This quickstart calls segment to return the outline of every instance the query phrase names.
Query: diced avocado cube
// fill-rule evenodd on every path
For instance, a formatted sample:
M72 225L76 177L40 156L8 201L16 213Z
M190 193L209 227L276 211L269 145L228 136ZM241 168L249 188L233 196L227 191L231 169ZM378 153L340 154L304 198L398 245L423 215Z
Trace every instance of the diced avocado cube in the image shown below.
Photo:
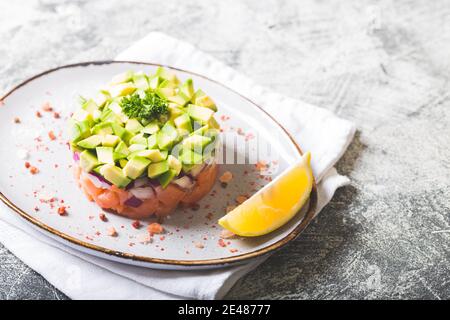
M128 148L131 153L138 151L141 151L146 149L147 147L146 145L140 144L131 144Z
M158 177L158 180L163 189L167 187L167 185L179 174L175 171L177 170L170 169Z
M140 73L135 73L133 76L133 82L136 88L147 90L149 87L149 83L147 77L143 72L138 72Z
M151 162L149 159L137 156L131 159L130 159L126 165L123 169L124 174L128 177L132 179L136 179L143 174L145 170L150 163Z
M90 127L90 122L88 121L84 121L78 122L72 119L71 119L69 123L69 133L70 139L72 142L76 142L86 138L90 136L91 132Z
M143 136L145 135L141 133L136 135L129 140L129 144L141 144L147 147L147 138Z
M114 147L119 143L120 139L119 137L111 134L106 134L105 136L104 134L102 141L102 145L106 147Z
M125 96L131 94L137 89L134 85L134 84L130 82L128 82L124 83L114 84L108 87L108 90L112 98L123 96Z
M214 101L208 96L200 89L198 89L195 93L191 101L192 101L193 104L196 105L209 108L216 112L217 111L217 107Z
M77 145L78 146L87 149L94 149L102 143L103 137L100 135L94 135L78 142Z
M124 159L120 159L119 162L120 167L123 168L125 167L128 162L128 160Z
M122 108L117 101L112 101L108 106L108 108L112 110L115 114L120 115L122 114Z
M181 172L182 168L182 163L176 157L172 155L168 155L168 159L167 157L168 163L170 168L176 172L176 176L177 175Z
M87 149L80 154L80 165L83 170L87 172L89 172L95 167L99 164L97 157L89 151Z
M136 154L139 156L147 158L153 162L158 162L162 161L166 159L168 155L168 151L166 150L150 149L152 150L146 150L140 151Z
M209 125L204 125L192 132L192 135L203 135L208 132L209 128Z
M114 76L111 81L110 83L113 84L118 84L127 82L132 80L133 76L133 72L131 71L128 71L121 73Z
M131 132L127 130L125 130L125 131L121 138L125 143L129 144L129 142L134 136L135 135Z
M114 164L114 154L113 156L114 149L111 147L97 147L96 149L98 161L101 163L110 164Z
M151 89L156 90L159 86L163 79L158 76L154 75L156 76L149 77L149 86Z
M155 178L164 173L168 171L169 169L168 161L166 160L163 161L155 163L151 163L148 167L148 177L153 178Z
M120 124L123 122L121 118L110 109L108 108L104 108L100 116L100 120L101 122L120 123Z
M117 136L122 139L126 131L124 127L123 128L120 124L113 122L115 123L111 123L111 126L113 130L113 134Z
M87 111L83 109L79 109L72 115L72 119L73 119L79 122L84 121L90 121L90 123L93 119L93 116Z
M180 83L176 75L172 72L167 70L162 67L158 67L157 72L156 70L156 75L163 79L167 80L176 84Z
M167 80L164 80L160 83L159 88L174 88L174 89L178 87L177 84L177 83Z
M96 103L91 99L87 101L82 105L82 109L83 109L89 113L93 114L94 111L99 109Z
M102 111L98 110L94 110L92 114L93 116L93 120L95 121L99 121L101 117L102 113Z
M114 152L128 156L130 154L130 150L128 148L125 142L121 141L120 141L114 150Z
M134 119L129 119L126 124L125 129L133 133L135 133L139 132L144 128L140 123L138 120Z
M127 157L127 155L120 153L118 153L114 151L113 153L113 157L114 161L120 160L122 159L126 159Z
M189 132L189 133L193 131L192 127L191 120L188 114L185 113L174 119L174 123L177 128L182 129Z
M191 100L194 95L195 91L194 92L193 80L191 79L187 79L180 88L180 93L189 100Z
M91 131L92 131L93 134L104 135L110 134L112 135L114 133L113 130L111 123L107 122L101 122L93 127Z
M185 138L182 143L183 147L187 149L194 150L199 153L201 153L205 146L209 144L211 142L211 138L205 136L197 135L192 135L190 136Z
M158 125L157 121L153 121L149 123L142 129L142 132L148 134L152 134L156 133L159 129L159 125Z
M176 118L185 113L185 112L182 107L177 104L173 103L169 103L168 106L169 111L170 115L169 120L172 121Z
M115 185L120 188L124 188L132 181L123 173L122 169L112 164L107 164L103 166L102 166L100 170L100 171L104 178Z
M157 148L158 145L157 140L157 134L152 134L154 135L149 136L147 140L148 146L149 149L153 149Z
M218 130L219 128L220 130L220 126L219 124L214 117L211 117L210 121L208 123L210 127Z
M174 126L169 122L168 122L161 128L162 129L156 133L157 137L156 137L159 149L166 149L170 148L177 139L178 137L178 133Z
M109 98L110 97L109 94L106 95L101 92L97 94L93 99L95 103L98 107L99 108L101 108L105 105Z
M197 153L189 149L182 148L181 155L180 154L179 160L184 164L199 164L203 162L203 158L202 154Z
M91 170L94 172L101 175L101 169L103 165L98 165L100 166L97 166Z
M164 99L168 99L170 97L174 96L176 93L174 88L167 87L163 88L160 87L155 90L155 91L158 95L159 96Z
M210 120L214 113L211 109L203 107L190 104L187 108L187 111L190 117L199 122L203 124L207 124Z
M186 105L186 103L188 103L190 99L189 100L186 96L179 94L177 94L177 95L169 97L166 99L169 101L182 106Z

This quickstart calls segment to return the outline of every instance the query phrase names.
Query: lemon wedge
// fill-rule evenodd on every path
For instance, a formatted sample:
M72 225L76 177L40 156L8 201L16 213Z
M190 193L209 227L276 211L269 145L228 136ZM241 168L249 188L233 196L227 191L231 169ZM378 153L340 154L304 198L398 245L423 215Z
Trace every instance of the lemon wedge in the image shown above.
M312 189L313 181L314 180L310 163L311 156L309 152L304 154L301 160L297 163L291 166L270 183L264 187L240 205L219 220L218 223L224 228L238 235L248 237L260 236L271 232L277 229L289 221L295 215L308 199Z

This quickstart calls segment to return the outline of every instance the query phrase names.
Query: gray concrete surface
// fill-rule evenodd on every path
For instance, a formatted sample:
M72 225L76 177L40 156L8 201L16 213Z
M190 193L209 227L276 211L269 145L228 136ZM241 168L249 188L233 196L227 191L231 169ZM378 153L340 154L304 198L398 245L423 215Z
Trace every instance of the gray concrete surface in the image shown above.
M338 170L352 178L352 185L340 190L311 226L295 241L236 284L227 298L318 299L450 299L450 107L449 88L450 66L450 2L446 1L310 1L119 1L0 1L0 92L42 70L72 62L113 58L119 52L151 30L163 31L173 36L187 40L262 84L285 94L331 110L357 124L358 132L348 151L338 165ZM61 299L67 298L0 245L0 299Z

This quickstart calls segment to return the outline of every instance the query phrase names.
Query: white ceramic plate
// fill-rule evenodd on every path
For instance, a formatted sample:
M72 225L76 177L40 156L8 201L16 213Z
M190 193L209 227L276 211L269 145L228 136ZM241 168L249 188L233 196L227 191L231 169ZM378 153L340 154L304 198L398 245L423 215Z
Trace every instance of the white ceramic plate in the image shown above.
M249 146L256 136L260 146L271 148L271 152L263 158L256 159L272 163L273 174L261 176L254 164L224 164L220 166L220 174L227 170L233 172L234 180L225 189L217 182L212 192L201 201L199 210L179 209L163 222L166 232L162 237L154 236L151 243L141 243L146 232L145 225L151 220L142 222L144 226L138 230L134 228L130 219L107 213L108 221L104 222L99 219L100 208L87 200L75 182L72 173L72 156L67 147L66 120L77 107L77 96L91 96L114 75L129 70L153 72L158 65L130 62L119 62L105 61L83 63L65 66L42 73L22 83L0 99L0 163L2 163L0 179L0 198L17 213L43 232L57 240L78 250L108 259L124 263L162 269L193 269L218 267L241 262L270 252L293 240L305 228L312 218L317 199L315 185L308 203L287 225L268 235L256 238L240 238L220 240L221 229L216 221L225 214L227 205L234 205L236 197L243 194L250 195L289 165L300 159L302 152L282 127L255 104L219 83L188 71L174 69L180 79L192 78L196 87L201 88L215 100L219 107L217 118L224 129L224 150L230 155L249 161ZM42 111L42 106L48 102L61 117L55 118L54 113ZM40 170L33 176L25 166L26 161ZM106 231L111 225L119 232L117 237L108 236ZM58 215L57 210L62 204L68 208L65 216ZM47 134L52 130L58 139L52 141ZM236 137L237 147L230 142L230 137ZM37 117L38 110L43 117Z

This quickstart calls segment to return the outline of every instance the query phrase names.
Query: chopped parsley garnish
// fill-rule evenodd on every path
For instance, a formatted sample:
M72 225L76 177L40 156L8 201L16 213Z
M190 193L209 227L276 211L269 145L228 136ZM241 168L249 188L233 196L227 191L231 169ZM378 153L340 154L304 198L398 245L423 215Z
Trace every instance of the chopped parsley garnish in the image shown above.
M137 92L128 97L124 97L121 102L122 111L130 118L135 118L143 120L150 120L159 119L160 117L168 114L168 105L167 101L159 96L155 93L151 91L146 91L143 99Z

